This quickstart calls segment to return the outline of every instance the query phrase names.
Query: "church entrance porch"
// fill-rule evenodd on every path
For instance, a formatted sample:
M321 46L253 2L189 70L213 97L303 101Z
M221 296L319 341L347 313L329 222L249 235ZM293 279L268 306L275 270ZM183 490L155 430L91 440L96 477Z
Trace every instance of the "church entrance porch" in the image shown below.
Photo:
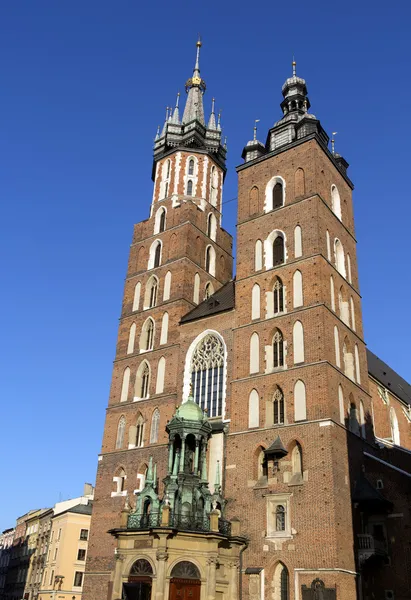
M151 581L146 581L142 580L123 584L123 600L151 600L151 593L152 585Z

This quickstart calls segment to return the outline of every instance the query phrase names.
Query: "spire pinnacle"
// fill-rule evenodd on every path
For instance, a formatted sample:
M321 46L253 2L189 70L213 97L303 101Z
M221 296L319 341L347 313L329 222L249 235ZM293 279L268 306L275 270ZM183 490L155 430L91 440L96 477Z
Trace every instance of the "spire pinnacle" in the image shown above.
M179 104L180 92L177 93L176 103L171 121L174 124L180 125L179 108Z
M197 49L196 56L196 60L192 77L187 80L185 86L185 90L188 95L182 121L185 124L195 120L199 121L202 125L205 125L203 103L202 97L206 89L205 81L201 77L199 64L200 50L202 43L200 39L196 43Z
M332 154L335 155L335 135L339 132L332 132L331 147Z
M257 139L257 123L261 120L259 119L255 119L254 129L254 133L253 140L256 141Z
M293 56L292 67L292 71L293 77L296 77L296 62Z
M156 140L158 140L160 136L160 125L158 125L156 134L155 139Z
M195 64L193 76L196 74L196 70L198 72L198 76L200 71L199 65L200 51L201 46L202 48L202 44L201 39L199 34L198 40L196 44L197 49L196 56L196 62Z
M208 129L212 130L216 130L215 110L215 98L212 98L212 107L210 116L208 124Z

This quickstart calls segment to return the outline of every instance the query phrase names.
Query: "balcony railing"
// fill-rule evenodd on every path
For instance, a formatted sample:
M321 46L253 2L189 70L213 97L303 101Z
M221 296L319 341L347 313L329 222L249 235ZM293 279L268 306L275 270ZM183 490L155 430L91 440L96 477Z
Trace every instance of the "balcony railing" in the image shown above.
M358 534L358 551L360 563L364 562L373 555L378 556L387 556L387 550L385 541L376 539L373 535L369 534Z
M200 516L189 514L183 514L170 512L168 524L162 524L162 517L160 512L145 514L129 514L127 528L141 530L159 527L169 527L180 530L188 531L207 532L211 531L209 516ZM218 531L224 535L231 536L231 522L220 518L218 521Z

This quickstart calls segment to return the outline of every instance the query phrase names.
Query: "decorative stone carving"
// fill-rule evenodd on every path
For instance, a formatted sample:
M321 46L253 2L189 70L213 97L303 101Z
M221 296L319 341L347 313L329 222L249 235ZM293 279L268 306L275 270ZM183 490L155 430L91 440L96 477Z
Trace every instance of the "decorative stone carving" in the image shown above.
M302 600L336 600L336 588L326 588L323 581L318 578L314 580L309 588L305 585L302 585L301 589L302 593Z

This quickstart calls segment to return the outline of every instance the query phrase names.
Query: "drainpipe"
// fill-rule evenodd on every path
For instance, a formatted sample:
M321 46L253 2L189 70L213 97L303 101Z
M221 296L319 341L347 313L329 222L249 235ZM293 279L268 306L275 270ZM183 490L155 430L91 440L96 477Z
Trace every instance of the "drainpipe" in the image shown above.
M242 600L242 581L243 561L243 553L248 547L248 542L245 542L244 546L241 549L239 555L239 600Z

